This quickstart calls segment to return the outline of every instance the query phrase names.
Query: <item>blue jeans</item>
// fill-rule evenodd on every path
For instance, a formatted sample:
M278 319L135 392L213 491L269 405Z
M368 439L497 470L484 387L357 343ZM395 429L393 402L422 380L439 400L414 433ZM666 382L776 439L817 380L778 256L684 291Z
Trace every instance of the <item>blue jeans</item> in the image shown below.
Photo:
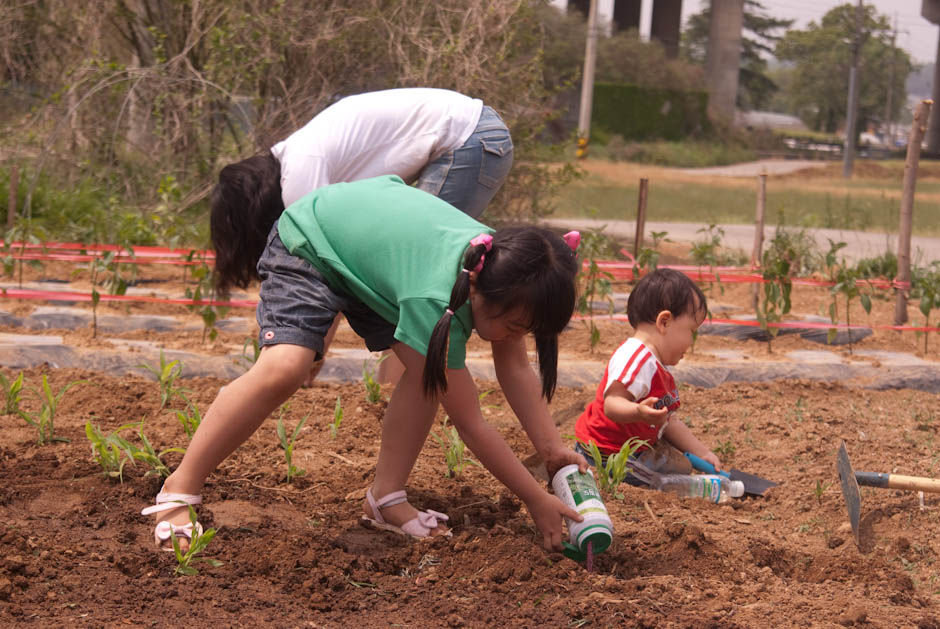
M474 131L460 148L447 152L425 166L415 185L420 189L432 194L456 207L473 218L478 219L501 186L511 168L513 160L513 145L508 128L496 112L488 106L484 106L480 119Z

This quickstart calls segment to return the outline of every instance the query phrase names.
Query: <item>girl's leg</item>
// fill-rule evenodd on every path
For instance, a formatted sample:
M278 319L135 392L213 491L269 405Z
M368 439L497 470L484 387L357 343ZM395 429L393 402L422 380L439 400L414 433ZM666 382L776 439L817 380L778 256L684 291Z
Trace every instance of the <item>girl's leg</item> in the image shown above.
M280 344L266 347L250 370L223 388L207 411L188 448L180 465L165 481L164 491L172 493L199 494L208 476L224 459L253 434L265 419L297 390L307 375L315 356L315 351L298 345ZM167 520L179 526L189 521L188 509L180 508L157 513L157 522ZM188 546L185 539L181 539L181 549Z
M392 348L405 367L403 374L389 402L383 421L381 443L372 490L373 498L379 499L393 492L404 489L411 471L428 435L438 407L437 399L427 399L423 394L421 382L425 358L417 351L401 343L395 343ZM386 522L399 526L416 517L418 511L407 502L381 509ZM368 516L375 517L366 502L363 509ZM443 533L444 529L439 527L438 532Z

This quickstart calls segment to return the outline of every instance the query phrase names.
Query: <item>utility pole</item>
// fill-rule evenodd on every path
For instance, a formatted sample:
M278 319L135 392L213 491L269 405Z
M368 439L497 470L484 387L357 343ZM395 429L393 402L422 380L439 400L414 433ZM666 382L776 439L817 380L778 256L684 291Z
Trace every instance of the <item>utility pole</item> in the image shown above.
M858 71L861 43L861 25L863 6L863 0L859 0L858 6L856 10L855 29L852 46L852 63L849 76L849 89L846 122L846 137L844 147L843 178L848 179L852 177L856 147L857 115L858 96L859 86Z
M895 13L895 20L891 43L891 55L889 67L889 79L887 87L887 92L886 107L884 119L885 130L885 138L890 146L894 147L893 118L893 86L895 74L896 50L897 22L898 20L897 13Z
M582 158L587 155L587 149L590 136L590 131L593 96L596 55L597 35L597 6L598 0L591 0L588 14L585 56L582 80L578 127L578 142L577 157Z

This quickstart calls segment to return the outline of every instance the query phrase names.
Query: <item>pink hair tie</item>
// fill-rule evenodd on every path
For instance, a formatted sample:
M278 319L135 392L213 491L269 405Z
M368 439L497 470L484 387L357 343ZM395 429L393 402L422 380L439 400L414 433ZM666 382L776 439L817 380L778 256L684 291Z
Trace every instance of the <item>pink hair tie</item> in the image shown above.
M577 251L580 243L581 237L580 233L577 231L571 231L563 235L563 238L572 251Z
M488 253L492 248L493 237L489 234L481 234L470 240L470 245L473 246L483 245ZM485 253L484 253L475 267L472 271L479 273L483 268Z

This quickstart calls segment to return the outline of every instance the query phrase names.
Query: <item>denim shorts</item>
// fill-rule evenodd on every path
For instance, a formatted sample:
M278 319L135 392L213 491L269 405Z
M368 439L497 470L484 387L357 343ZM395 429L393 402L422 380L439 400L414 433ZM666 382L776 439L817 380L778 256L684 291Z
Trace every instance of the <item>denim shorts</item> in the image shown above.
M513 161L513 145L508 128L496 112L490 106L484 106L477 127L461 147L445 153L425 166L416 183L416 187L432 194L456 207L473 218L478 219L501 186L511 168Z
M356 298L337 291L330 287L321 273L304 258L289 254L279 237L276 222L269 235L267 244L257 266L260 279L260 301L257 307L256 316L259 327L259 345L263 346L287 343L306 347L315 351L318 359L322 357L325 336L337 314L342 312L353 329L365 342L370 351L380 351L388 348L397 341L394 337L396 326L387 321Z

